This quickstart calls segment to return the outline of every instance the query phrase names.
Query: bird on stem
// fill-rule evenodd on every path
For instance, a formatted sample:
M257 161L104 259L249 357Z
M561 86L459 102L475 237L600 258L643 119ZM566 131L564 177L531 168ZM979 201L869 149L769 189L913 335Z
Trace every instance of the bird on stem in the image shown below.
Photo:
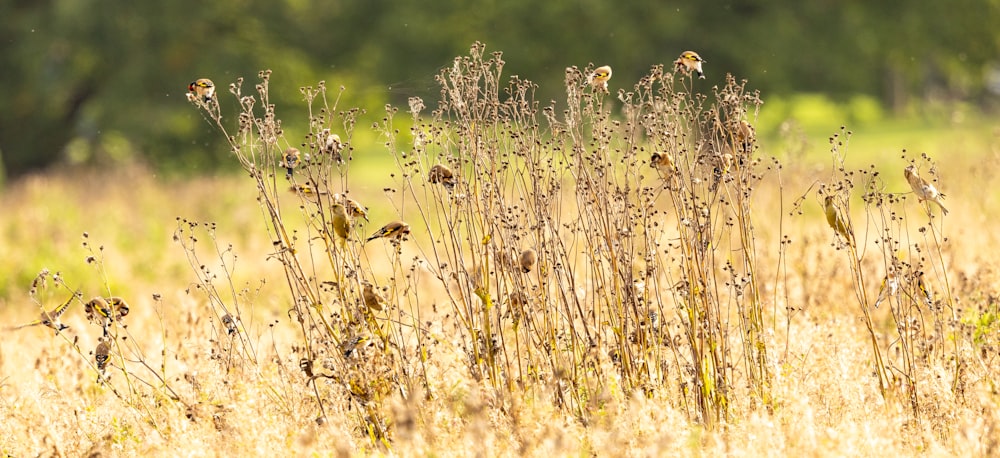
M290 180L293 174L293 170L301 163L301 157L300 152L297 148L291 147L284 151L281 162L278 165L286 169L286 178Z
M944 206L940 200L945 196L939 192L933 184L929 183L917 174L915 165L909 165L904 170L904 175L911 188L920 201L928 201L933 202L941 208L943 215L947 215L948 211Z
M456 186L455 178L453 172L446 166L438 163L431 168L428 174L428 181L435 184L439 183L443 185L446 189L451 190Z
M73 300L78 298L81 294L78 290L65 302L51 311L47 311L43 310L40 315L40 318L29 323L24 324L8 329L20 329L33 326L42 325L55 330L56 334L63 330L68 329L68 326L60 322L59 319L67 310Z
M378 238L387 238L398 242L406 235L410 233L409 225L401 221L393 221L387 224L371 235L365 242L369 242Z
M188 87L188 92L187 96L189 100L196 100L208 103L212 101L215 91L215 85L210 79L204 78L200 78L190 83Z
M349 238L349 234L351 225L350 218L344 205L338 202L331 205L332 225L333 231L338 238L345 241Z
M698 75L699 79L705 79L704 73L701 65L706 62L695 51L684 51L677 60L674 61L675 68L685 74L692 72Z
M854 242L849 225L841 213L839 208L834 204L834 195L826 195L824 198L824 208L827 221L831 228L850 245L853 246Z
M611 78L612 74L611 66L605 65L595 69L587 78L587 83L595 89L599 89L605 92L608 92L608 82Z

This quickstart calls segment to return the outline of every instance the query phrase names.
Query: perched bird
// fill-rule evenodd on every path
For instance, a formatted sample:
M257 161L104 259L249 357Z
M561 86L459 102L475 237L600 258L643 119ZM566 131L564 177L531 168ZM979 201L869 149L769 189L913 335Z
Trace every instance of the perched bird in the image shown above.
M351 225L350 218L344 205L340 203L335 203L331 205L332 227L335 234L342 240L348 240Z
M537 254L535 250L531 248L527 248L521 252L518 258L518 262L521 272L527 273L531 271L535 266L537 262Z
M365 242L368 242L378 238L388 238L397 241L401 240L406 235L410 233L409 225L401 221L394 221L387 224L371 235Z
M667 152L653 152L650 157L650 167L655 169L663 175L671 175L675 170L675 166L673 158L671 154Z
M456 184L453 172L446 166L438 163L431 168L428 174L428 181L435 184L440 183L449 190L452 190Z
M98 369L103 373L105 370L108 362L110 358L111 347L107 340L102 340L95 349L94 354L96 364Z
M43 325L54 329L57 334L61 331L69 327L58 320L66 311L71 304L73 300L78 298L81 294L78 290L64 303L51 311L42 311L39 319L22 325L16 326L9 329L19 329L39 325Z
M608 92L608 82L611 78L612 74L612 70L610 66L605 65L597 68L587 77L587 82L592 88L604 90L604 92Z
M328 192L323 190L319 190L314 186L310 184L296 184L289 187L289 191L301 197L310 199L314 201L317 200L319 196L328 194Z
M944 215L948 215L948 210L943 206L941 199L945 196L936 189L934 185L929 183L919 176L914 165L909 165L904 170L904 175L915 195L922 201L932 201L940 207Z
M208 103L213 99L215 91L214 83L210 80L205 78L200 78L189 84L188 89L188 96L189 100L199 100Z
M740 146L742 150L746 151L750 148L755 138L755 128L745 120L741 120L735 125L734 134L735 143Z
M367 308L373 311L382 311L385 300L374 288L372 284L368 282L364 282L363 296L364 302Z
M923 297L923 299L927 305L931 305L934 303L933 296L931 290L924 280L924 273L921 271L917 271L914 275L914 283L917 289Z
M286 178L291 180L293 173L293 169L300 165L301 159L300 151L296 148L290 147L283 152L282 159L278 166L284 167L287 171Z
M87 302L84 306L85 313L88 321L104 325L112 321L118 321L129 314L130 308L128 304L123 298L115 296L105 298L97 296Z
M227 313L220 318L225 328L228 335L232 335L238 332L236 321L238 321L231 314Z
M853 246L853 239L849 225L843 217L840 211L833 202L834 196L832 195L826 195L824 199L824 206L827 222L835 231L840 236L844 238L847 243Z
M340 137L336 133L332 133L329 129L323 129L320 134L321 153L329 155L337 162L342 163L343 161L341 153L343 148L343 144Z
M685 74L692 71L698 75L699 79L704 79L705 77L702 68L702 64L706 62L694 51L684 51L677 60L674 61L675 68Z
M873 306L877 308L881 303L897 294L899 289L899 283L894 271L894 269L890 268L882 283L879 294Z
M345 194L334 194L335 201L336 201L342 204L345 208L349 217L353 219L361 218L368 222L369 220L367 214L367 208L362 205L357 201L349 197Z

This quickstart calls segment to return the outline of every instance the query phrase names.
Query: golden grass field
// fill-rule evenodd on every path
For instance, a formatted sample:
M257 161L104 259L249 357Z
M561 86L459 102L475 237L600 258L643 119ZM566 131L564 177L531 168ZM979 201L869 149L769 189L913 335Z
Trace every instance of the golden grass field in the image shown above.
M925 152L933 161L950 215L930 218L912 196L891 205L904 219L889 226L898 260L925 267L934 305L900 298L878 308L870 307L885 273L885 258L875 242L878 212L861 202L859 190L867 175L838 172L826 136L761 136L754 157L780 159L781 171L763 159L750 203L762 325L758 343L768 376L764 385L747 375L743 299L726 288L727 271L717 265L719 313L712 325L721 328L728 362L708 410L695 408L692 384L706 380L686 367L695 337L685 344L688 304L676 285L679 274L665 255L665 272L646 279L644 307L661 310L662 332L682 343L613 344L622 315L599 294L611 294L603 267L589 267L591 244L577 239L564 259L540 253L540 268L523 276L497 272L497 277L536 286L542 297L560 288L542 286L559 272L555 258L577 262L578 301L604 318L578 317L553 326L515 324L494 284L495 313L436 272L448 239L447 220L424 216L456 205L421 177L406 179L398 145L357 149L349 173L330 181L330 191L345 190L369 207L371 221L356 231L363 236L399 216L413 226L397 257L388 241L346 242L353 264L333 260L308 204L288 192L283 170L270 161L272 188L262 194L248 174L162 178L140 166L93 170L59 170L18 180L2 191L0 321L10 326L29 322L80 290L84 294L61 319L69 328L58 334L43 326L5 331L0 344L0 452L10 456L841 456L994 456L1000 452L998 332L997 187L1000 122L979 119L959 124L912 128L859 128L844 148L846 170L878 170L886 193L909 193L901 169ZM825 221L816 183L830 184L847 176L855 181L849 212L858 242L856 265L870 302L860 305L850 251ZM110 327L116 343L104 380L99 379L93 353L103 330L85 319L83 305L91 296L127 297L131 313ZM359 275L386 286L387 308L371 314L353 306L358 291L343 284L358 265ZM580 214L603 217L580 200L579 180L558 175L565 224ZM303 309L296 297L325 278L337 278L341 296ZM504 363L474 352L473 330L495 324ZM278 255L273 223L259 199L275 202L297 251ZM617 181L656 188L663 182L638 155L641 173L625 172ZM682 227L664 193L650 205L666 211L643 223ZM601 343L590 349L563 343L576 327L592 329ZM560 315L549 310L575 301L550 297L536 302L538 316L557 324ZM365 329L372 344L343 356L345 339ZM625 363L645 364L657 357L660 367L633 381ZM308 352L316 352L314 371L334 374L311 381L299 364ZM873 357L873 335L890 376L881 388ZM239 330L229 335L220 320L223 309L240 316ZM713 254L720 262L739 262L737 251L723 243ZM541 363L547 345L567 349L547 370ZM458 239L471 267L480 240ZM530 188L513 172L507 191L524 196ZM281 264L294 257L306 266L300 279ZM31 283L44 268L52 273L32 298ZM620 131L595 114L594 133L603 125L615 139ZM494 317L471 326L478 312ZM650 327L640 316L635 333ZM663 241L680 236L667 229ZM351 312L365 317L348 323Z

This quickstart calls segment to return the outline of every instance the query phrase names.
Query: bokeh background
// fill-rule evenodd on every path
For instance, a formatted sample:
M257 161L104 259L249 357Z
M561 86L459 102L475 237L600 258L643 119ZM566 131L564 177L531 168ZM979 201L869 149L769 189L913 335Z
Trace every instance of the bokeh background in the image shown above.
M252 83L260 69L273 69L272 100L280 107L302 107L299 87L325 80L331 87L346 86L343 106L359 106L377 117L386 103L403 105L411 95L433 101L439 92L434 76L477 40L505 53L506 73L538 82L538 101L564 100L562 85L565 67L610 64L615 71L611 90L630 87L655 64L669 64L682 50L695 49L707 60L707 86L721 84L728 72L764 93L765 104L758 127L762 139L788 129L790 120L807 132L824 137L843 124L858 129L900 119L919 129L997 113L1000 86L1000 0L835 1L739 0L725 2L679 1L568 1L490 0L481 2L381 0L362 1L240 0L149 2L112 2L92 0L0 0L0 154L6 180L61 164L104 166L140 162L162 172L203 173L233 166L224 144L183 97L188 83L201 76L215 80L225 102L227 85L242 76ZM295 119L285 119L286 127L295 132Z

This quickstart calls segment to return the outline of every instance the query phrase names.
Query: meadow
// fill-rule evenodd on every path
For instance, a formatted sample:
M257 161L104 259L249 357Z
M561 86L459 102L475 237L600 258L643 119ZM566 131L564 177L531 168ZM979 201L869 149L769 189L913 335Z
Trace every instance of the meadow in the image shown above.
M476 46L439 75L442 102L434 107L419 99L374 115L339 105L340 91L320 83L302 87L302 107L269 106L269 85L300 84L270 71L219 90L213 100L193 99L191 109L228 139L242 173L209 177L160 176L139 164L108 169L66 169L18 180L2 192L0 320L13 327L69 301L60 333L42 325L5 330L0 345L0 451L10 456L367 456L991 456L1000 453L998 394L997 225L998 121L958 110L941 120L869 120L856 126L821 118L802 125L767 119L767 98L734 79L712 89L670 67L654 67L646 78L606 93L585 83L592 67L566 69L567 99L556 108L532 100L533 83L504 76L502 56ZM902 174L911 163L944 193L949 215L916 199ZM94 297L122 297L129 303L127 316L86 316L86 304ZM350 218L347 237L337 229L336 207L346 196L367 206L367 215ZM849 229L839 235L823 216L826 196L837 205ZM409 224L409 234L364 240L397 218ZM285 156L293 146L302 153L295 162ZM94 359L103 343L107 362ZM430 173L439 164L452 174Z

